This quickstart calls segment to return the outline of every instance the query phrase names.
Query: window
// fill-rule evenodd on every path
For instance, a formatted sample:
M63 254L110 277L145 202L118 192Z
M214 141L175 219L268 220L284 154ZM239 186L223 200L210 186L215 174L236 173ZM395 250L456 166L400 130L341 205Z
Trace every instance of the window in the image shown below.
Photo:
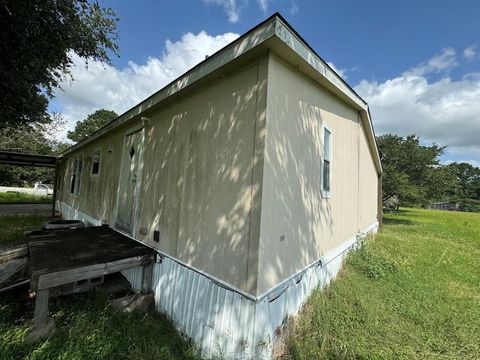
M331 185L331 142L332 142L331 138L331 134L330 130L325 127L324 126L323 143L323 152L322 175L322 197L330 197Z
M76 159L75 157L73 171L71 183L71 193L75 194L79 194L80 190L80 185L81 175L83 164L83 158L81 157L77 157Z
M99 175L100 171L101 153L101 149L99 148L95 150L94 151L92 157L91 172L91 176L93 176L94 177Z
M60 192L62 188L63 180L62 175L59 174L57 177L57 191L59 191Z

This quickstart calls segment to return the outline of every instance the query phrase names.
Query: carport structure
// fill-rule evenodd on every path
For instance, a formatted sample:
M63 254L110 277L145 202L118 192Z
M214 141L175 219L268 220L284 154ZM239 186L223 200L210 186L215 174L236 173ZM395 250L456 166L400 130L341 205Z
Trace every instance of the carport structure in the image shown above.
M0 150L0 164L6 165L10 165L24 167L32 167L55 168L55 174L53 188L53 195L52 216L56 215L55 214L55 203L57 196L56 192L57 190L57 171L58 157L51 155L46 155L27 153L16 152L10 151Z
M22 166L38 167L55 168L57 163L57 156L25 153L6 151L0 151L0 164Z

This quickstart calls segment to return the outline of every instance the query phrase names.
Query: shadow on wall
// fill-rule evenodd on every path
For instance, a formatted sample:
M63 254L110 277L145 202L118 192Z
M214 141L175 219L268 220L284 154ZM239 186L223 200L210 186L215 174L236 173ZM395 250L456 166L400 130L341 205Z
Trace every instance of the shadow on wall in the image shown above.
M323 153L322 125L323 121L319 107L300 101L293 101L285 93L269 98L271 108L275 109L274 117L269 115L267 122L267 141L265 159L265 181L263 210L267 220L262 219L262 225L267 223L266 232L262 232L262 253L268 258L268 262L263 261L265 273L272 283L280 281L320 257L315 240L321 237L320 229L328 229L328 233L332 234L333 226L330 202L322 198L320 190L321 178L320 166Z
M250 221L253 191L261 184L252 184L254 158L256 106L257 92L262 90L258 84L258 65L254 65L204 90L163 111L152 118L152 123L145 131L145 165L142 182L141 213L141 225L148 228L147 242L184 261L243 289L247 288ZM158 244L152 242L154 230L160 231L160 240Z
M358 189L358 113L326 91L321 91L317 86L286 66L274 61L271 67L269 94L263 199L261 253L261 276L265 281L259 285L261 293L290 275L294 274L310 263L318 259L331 249L355 236L358 229L357 217ZM322 197L321 189L322 179L323 141L323 128L325 124L333 131L332 152L332 170L331 175L332 197L328 199ZM354 218L348 220L349 212L346 211L354 206ZM339 232L339 227L349 227Z

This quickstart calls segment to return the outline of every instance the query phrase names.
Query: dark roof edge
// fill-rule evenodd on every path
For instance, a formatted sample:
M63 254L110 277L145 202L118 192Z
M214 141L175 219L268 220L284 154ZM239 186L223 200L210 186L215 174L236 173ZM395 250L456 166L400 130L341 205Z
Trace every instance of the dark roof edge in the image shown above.
M323 59L309 44L295 29L279 12L274 13L269 19L275 16L277 16L301 42L316 56L335 74L337 75L338 79L354 93L358 98L360 100L366 105L368 104L340 75L328 64L328 62Z
M261 27L276 17L282 18L278 12L276 12L270 16L266 19L249 30L230 43L223 47L218 50L207 58L174 79L163 87L157 91L150 95L139 103L133 106L111 121L103 126L103 127L97 130L88 137L77 143L73 145L60 154L60 156L64 155L72 151L76 148L82 146L83 144L89 142L87 141L90 137L94 136L108 126L115 122L120 118L140 105L146 102L165 89L171 86L181 78L186 76L192 73L199 68L209 61L214 57L227 49L236 45L240 42L247 36Z

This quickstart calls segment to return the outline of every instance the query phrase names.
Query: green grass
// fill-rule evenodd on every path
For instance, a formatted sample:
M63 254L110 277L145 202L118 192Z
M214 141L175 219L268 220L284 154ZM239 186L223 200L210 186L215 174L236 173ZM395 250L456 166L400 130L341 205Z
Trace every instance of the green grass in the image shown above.
M53 200L52 196L37 196L21 193L5 193L1 192L0 195L0 204L16 204L14 203L21 204L51 204Z
M108 303L106 295L99 293L91 293L84 295L70 296L51 300L50 309L50 315L55 320L56 328L50 338L33 346L24 345L22 340L31 325L31 320L33 316L33 308L30 303L26 305L0 297L0 359L128 359L199 359L194 348L188 341L181 337L167 318L154 311L145 314L137 313L126 314L113 309Z
M350 254L345 268L334 282L324 291L316 291L302 310L299 316L290 322L287 341L288 354L284 358L306 359L480 359L480 214L412 209L386 216L384 230L373 239L367 241L361 250Z
M24 241L23 232L31 230L40 229L43 225L49 218L45 216L33 215L6 215L4 216L0 216L0 246L23 242Z
M362 248L349 256L344 270L325 291L315 291L298 317L289 323L288 352L283 358L305 359L480 359L480 214L409 209L386 217L384 230L374 239L368 240ZM52 337L33 346L23 345L22 340L33 319L33 303L15 301L0 294L0 359L199 359L192 344L179 335L166 317L155 312L144 314L123 314L111 308L104 294L88 294L52 299L50 309L57 326ZM18 224L26 222L11 218L11 222ZM0 227L4 231L5 221Z

